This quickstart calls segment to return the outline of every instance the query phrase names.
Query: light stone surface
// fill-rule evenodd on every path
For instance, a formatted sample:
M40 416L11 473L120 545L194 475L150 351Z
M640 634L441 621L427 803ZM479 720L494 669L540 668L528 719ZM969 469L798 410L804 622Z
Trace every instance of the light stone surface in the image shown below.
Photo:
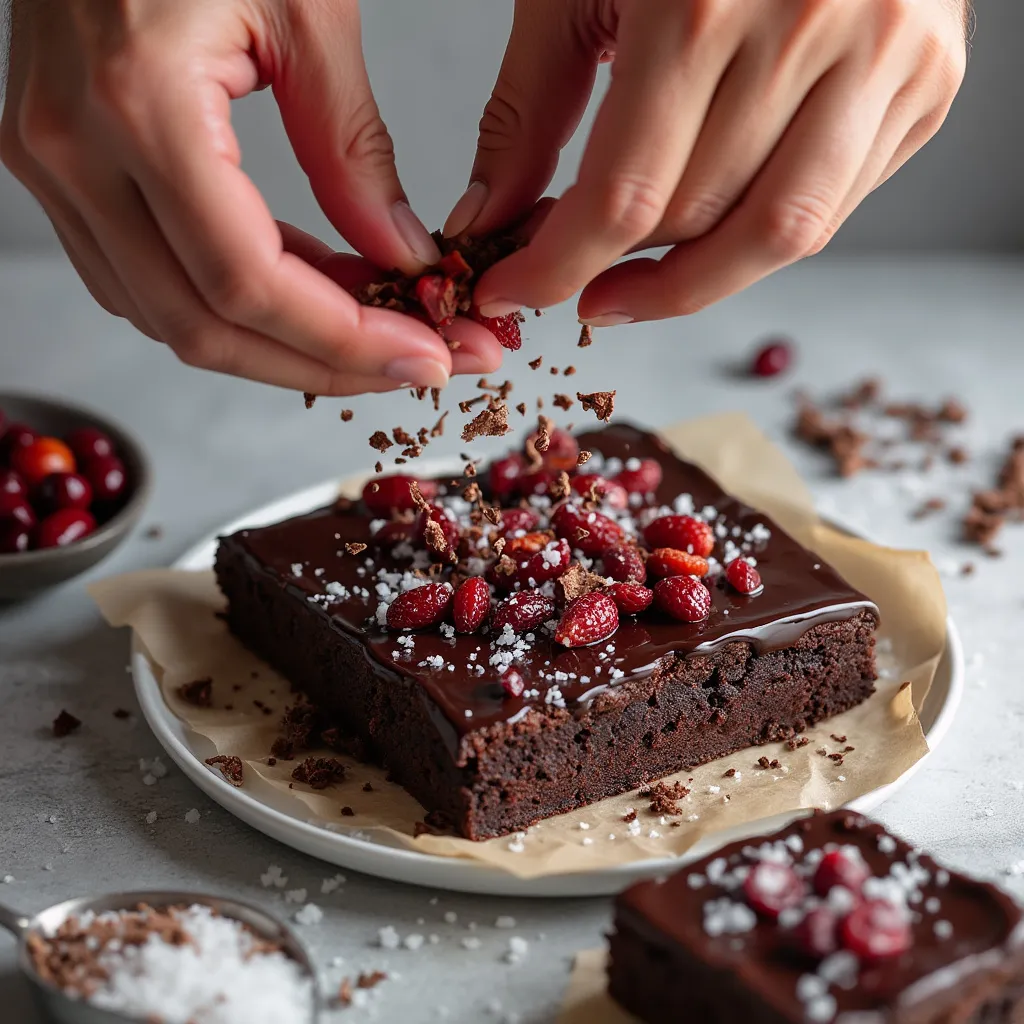
M1024 528L1006 530L1003 559L987 560L957 544L957 522L971 486L988 484L1012 433L1024 430L1024 262L992 260L823 260L802 264L694 318L600 332L586 353L575 349L577 329L569 306L527 321L525 350L507 360L519 396L617 387L617 414L656 426L693 415L743 407L794 456L827 511L836 512L887 544L928 548L944 570L951 611L962 629L969 661L966 700L946 742L917 776L879 811L884 822L954 864L1002 882L1024 896L1024 830L1024 764L1020 756L1024 703L1020 679L1020 625L1024 604ZM473 1022L515 1013L523 1023L552 1021L575 950L599 945L608 923L608 900L518 901L431 892L351 874L340 889L322 897L319 885L337 869L286 849L243 825L207 800L175 768L151 787L143 784L137 761L163 753L142 721L116 721L114 708L136 708L126 667L128 637L105 628L84 592L88 576L30 603L0 609L0 879L0 900L28 911L74 895L128 888L193 888L247 898L283 914L297 910L282 894L303 886L325 913L321 923L302 927L330 984L360 969L382 968L398 976L377 989L367 1010L350 1010L341 1019ZM106 411L140 434L156 462L156 489L143 525L160 524L163 538L147 541L141 531L90 577L168 563L198 537L239 513L302 486L371 466L375 456L363 441L377 427L420 425L408 395L321 401L307 413L300 396L186 369L165 350L95 308L69 268L54 258L0 260L0 387L63 394ZM796 385L820 394L870 372L883 375L894 397L934 400L953 392L973 410L965 435L976 460L957 474L875 474L844 482L829 478L822 460L786 440ZM798 339L801 357L794 374L771 382L744 380L730 370L761 336L778 331ZM15 974L12 943L0 936L0 1019L35 1024L27 988ZM380 950L377 932L387 925L406 935L440 936L416 949ZM79 733L58 742L48 724L63 707L85 721ZM570 382L531 372L525 362L541 351L548 365L580 367ZM908 515L921 498L947 495L950 510L921 522ZM528 954L513 966L502 961L512 935L529 940ZM287 889L264 889L258 877L275 863L288 878ZM454 429L430 454L458 451ZM975 575L961 579L956 570L968 558L978 563ZM356 410L352 424L338 421L342 406ZM453 386L454 397L469 396L473 382ZM516 918L514 929L494 927L501 915ZM202 814L194 825L185 821L192 807Z

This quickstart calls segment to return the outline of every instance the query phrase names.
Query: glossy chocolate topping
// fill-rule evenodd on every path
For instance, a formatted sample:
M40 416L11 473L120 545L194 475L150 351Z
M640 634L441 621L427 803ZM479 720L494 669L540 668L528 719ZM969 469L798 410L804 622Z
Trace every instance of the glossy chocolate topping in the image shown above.
M948 871L878 825L852 812L839 811L798 822L767 839L773 845L795 835L800 841L791 851L793 865L807 863L807 853L829 846L856 847L876 882L884 878L909 916L912 938L909 949L896 957L871 962L854 959L849 952L833 955L832 963L817 961L801 951L791 928L760 918L751 930L709 935L707 904L725 899L743 903L744 895L727 881L717 885L710 880L741 865L756 864L765 840L738 841L664 880L639 883L621 894L616 901L617 921L672 956L673 947L685 949L717 971L735 975L786 1021L818 1020L866 1024L870 1022L954 1020L930 1008L982 972L996 971L992 985L997 990L1009 979L997 976L1008 957L1021 958L1021 911L1011 898L993 886ZM827 1004L815 1013L810 1004L823 993ZM826 981L817 988L806 981L809 975ZM930 1009L919 1016L908 1011L923 1004Z
M526 682L527 693L517 698L506 695L489 660L495 652L493 637L483 634L445 636L437 627L412 633L413 648L398 643L400 634L382 629L372 618L378 606L375 573L382 568L398 572L411 564L372 546L369 517L358 503L348 510L325 509L264 528L244 531L227 540L245 549L256 570L270 573L292 592L309 600L312 611L329 617L334 628L361 641L382 672L418 681L435 717L454 749L460 736L491 724L518 718L531 707L551 703L573 710L610 686L651 672L666 655L696 655L733 640L747 640L763 651L789 646L815 624L849 618L875 606L816 556L787 535L766 516L729 497L701 470L676 458L656 436L623 424L580 436L581 447L601 453L604 459L657 458L665 475L656 495L658 505L671 505L679 494L691 494L696 511L713 505L720 518L739 538L761 523L771 534L752 548L765 588L755 596L745 597L720 582L711 586L713 609L706 621L688 625L651 610L636 618L621 616L619 630L607 641L585 648L565 649L543 631L514 665ZM370 543L368 549L355 556L344 551L345 542ZM467 482L461 479L451 491L456 494Z

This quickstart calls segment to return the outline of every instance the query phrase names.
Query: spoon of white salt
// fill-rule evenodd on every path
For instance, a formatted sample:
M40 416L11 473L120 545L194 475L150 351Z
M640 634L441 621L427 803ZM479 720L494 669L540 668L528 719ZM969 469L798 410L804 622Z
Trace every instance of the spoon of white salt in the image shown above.
M123 1024L127 1021L176 1024L317 1024L322 1007L314 967L306 949L289 928L255 907L234 900L188 893L149 891L76 899L57 904L29 917L0 905L0 924L20 941L19 964L45 1014L60 1024Z

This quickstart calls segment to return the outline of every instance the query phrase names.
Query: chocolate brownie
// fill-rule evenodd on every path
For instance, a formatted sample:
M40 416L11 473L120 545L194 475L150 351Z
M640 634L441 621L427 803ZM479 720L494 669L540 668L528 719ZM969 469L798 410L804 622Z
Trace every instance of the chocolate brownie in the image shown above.
M674 1021L683 1005L688 1019L713 1024L1010 1024L1024 1022L1024 930L1018 905L997 888L950 871L861 815L839 811L802 820L769 837L734 843L664 880L640 882L616 899L614 931L610 939L609 988L614 999L646 1022Z
M246 645L283 673L309 704L318 728L349 735L432 813L472 840L497 836L751 745L788 738L808 725L853 707L873 692L877 607L766 516L730 497L701 469L680 460L654 435L620 424L573 439L560 433L527 441L527 457L516 453L472 480L420 482L431 507L415 515L427 502L401 478L381 478L368 484L362 499L221 539L215 565L230 628ZM486 616L491 595L500 602L478 626L473 621L472 588ZM595 453L578 474L579 446Z

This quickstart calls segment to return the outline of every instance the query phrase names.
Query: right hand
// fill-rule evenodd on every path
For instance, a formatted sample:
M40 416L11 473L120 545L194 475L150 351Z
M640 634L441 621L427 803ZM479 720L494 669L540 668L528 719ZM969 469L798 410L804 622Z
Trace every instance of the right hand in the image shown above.
M15 0L7 97L0 129L0 158L39 200L89 291L104 308L131 321L143 334L168 344L184 363L317 394L341 395L390 390L405 384L443 387L451 373L488 374L501 364L501 348L488 330L464 320L454 324L455 353L427 326L399 313L362 306L314 265L332 253L329 246L289 225L275 222L258 190L241 169L241 152L230 123L230 100L271 84L292 144L321 206L338 231L372 264L416 274L438 257L436 246L406 203L396 171L391 140L377 110L363 61L357 0L138 0L100 4L92 0Z

